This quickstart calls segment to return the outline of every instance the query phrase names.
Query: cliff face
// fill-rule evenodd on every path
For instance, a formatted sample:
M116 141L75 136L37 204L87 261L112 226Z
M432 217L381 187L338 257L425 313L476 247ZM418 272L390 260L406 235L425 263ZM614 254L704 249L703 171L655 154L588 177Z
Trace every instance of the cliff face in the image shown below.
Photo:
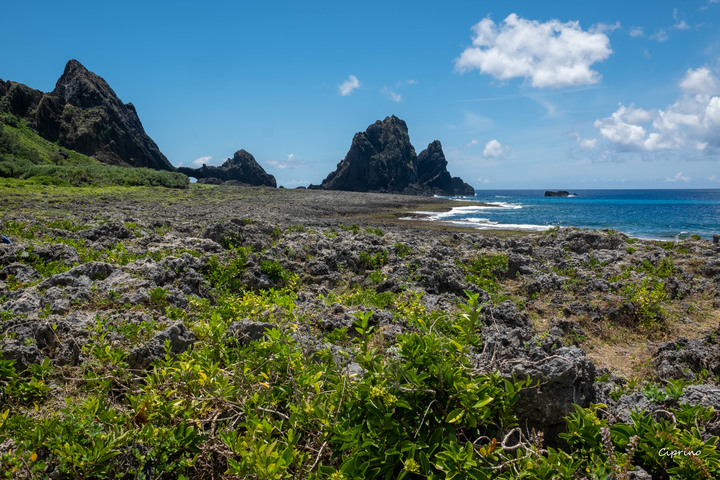
M186 175L197 178L199 183L222 184L244 184L248 185L276 187L276 180L274 176L266 172L257 162L251 154L244 150L238 150L232 158L228 159L219 167L203 165L199 168L178 167L177 171Z
M333 190L398 193L420 195L472 195L475 190L458 178L452 179L446 168L447 163L439 141L434 141L420 155L416 155L414 148L410 142L407 125L404 121L394 116L390 116L369 126L366 131L357 133L346 156L328 176L318 188Z
M76 60L70 60L52 92L44 93L15 82L0 82L0 110L8 111L25 119L30 127L37 131L42 137L63 147L74 150L109 164L131 167L144 167L163 170L173 170L172 166L153 141L145 132L133 105L123 103L104 79L88 70Z

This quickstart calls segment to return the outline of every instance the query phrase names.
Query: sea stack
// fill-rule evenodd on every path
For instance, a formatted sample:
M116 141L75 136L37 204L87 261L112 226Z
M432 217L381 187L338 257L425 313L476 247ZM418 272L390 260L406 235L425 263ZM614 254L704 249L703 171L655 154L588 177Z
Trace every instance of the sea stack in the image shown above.
M345 157L327 177L318 188L329 190L394 193L413 195L474 195L474 189L459 178L452 178L446 169L447 163L439 141L432 142L426 150L417 155L410 141L407 125L404 121L393 115L371 125L365 131L355 134L350 149Z

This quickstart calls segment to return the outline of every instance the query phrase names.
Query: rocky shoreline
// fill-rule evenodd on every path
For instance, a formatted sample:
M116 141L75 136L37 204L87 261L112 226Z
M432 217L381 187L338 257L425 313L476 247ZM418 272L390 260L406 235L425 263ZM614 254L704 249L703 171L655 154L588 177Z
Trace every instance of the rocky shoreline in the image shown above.
M720 246L696 238L676 243L634 239L617 232L558 229L540 234L498 234L397 220L412 210L456 206L444 200L392 195L196 186L184 193L143 189L117 189L80 192L58 189L35 192L5 187L0 229L14 243L0 245L0 329L2 358L14 361L18 373L45 360L68 375L97 359L89 353L101 335L103 343L123 352L129 369L143 372L153 363L192 348L199 341L184 313L200 302L211 301L213 261L230 268L239 248L244 252L243 265L228 278L240 291L261 292L280 287L294 289L294 318L301 318L305 344L318 344L341 333L353 335L359 313L373 311L368 320L383 345L390 347L394 338L415 328L390 299L384 307L377 299L417 298L417 307L437 315L455 316L469 295L476 295L481 307L477 330L482 344L469 358L477 372L498 372L506 379L531 379L531 384L521 392L514 411L524 432L543 431L548 445L561 445L558 434L566 429L564 418L578 405L605 404L608 421L627 421L635 407L659 417L680 403L720 408L720 391L715 382L720 374ZM272 326L284 326L269 310L235 319L225 334L245 342L258 339ZM648 395L642 385L665 385L679 378L686 383L676 395ZM704 424L706 437L720 434L720 424L716 413ZM345 359L345 369L362 376L362 368L351 358ZM352 292L358 301L340 301ZM363 294L372 298L372 305L363 302ZM57 383L51 387L59 391L67 387Z

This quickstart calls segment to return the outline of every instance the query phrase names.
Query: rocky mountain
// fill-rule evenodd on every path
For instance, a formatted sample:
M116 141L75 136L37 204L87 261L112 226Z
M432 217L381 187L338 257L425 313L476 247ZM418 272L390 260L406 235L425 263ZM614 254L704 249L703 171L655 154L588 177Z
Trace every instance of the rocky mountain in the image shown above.
M197 178L199 183L220 184L244 184L248 185L276 187L276 180L274 176L268 173L260 166L252 155L244 150L240 150L235 153L233 157L228 159L219 167L203 165L199 168L178 167L177 171L186 175Z
M145 132L132 103L123 103L104 79L88 70L77 60L70 60L52 92L45 93L16 82L0 80L0 109L25 119L29 126L44 138L61 146L93 157L100 161L108 164L131 167L144 167L162 170L174 170L172 166L155 143Z
M366 131L355 134L350 149L345 157L320 185L310 187L331 190L397 193L419 195L474 195L474 189L457 177L452 178L447 170L447 163L439 141L432 142L426 150L417 155L410 141L406 123L393 115L369 126Z

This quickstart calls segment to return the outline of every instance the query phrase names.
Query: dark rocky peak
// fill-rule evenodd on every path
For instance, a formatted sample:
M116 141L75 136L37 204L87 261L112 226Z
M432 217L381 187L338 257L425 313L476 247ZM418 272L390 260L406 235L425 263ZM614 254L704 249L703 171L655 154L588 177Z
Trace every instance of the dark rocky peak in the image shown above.
M177 171L184 174L198 179L198 183L244 185L277 187L275 177L264 170L250 153L242 149L234 153L232 158L227 159L220 167L210 166L204 165L199 168L179 167Z
M52 94L61 98L68 104L82 108L88 108L106 105L109 103L114 104L122 104L113 90L103 78L87 70L81 63L76 60L70 60L66 65L64 72L57 82Z
M369 126L363 134L374 148L377 153L398 154L404 158L411 158L415 156L415 152L413 147L410 142L408 128L405 122L397 117L393 115L385 118L383 121L377 121L373 124Z

